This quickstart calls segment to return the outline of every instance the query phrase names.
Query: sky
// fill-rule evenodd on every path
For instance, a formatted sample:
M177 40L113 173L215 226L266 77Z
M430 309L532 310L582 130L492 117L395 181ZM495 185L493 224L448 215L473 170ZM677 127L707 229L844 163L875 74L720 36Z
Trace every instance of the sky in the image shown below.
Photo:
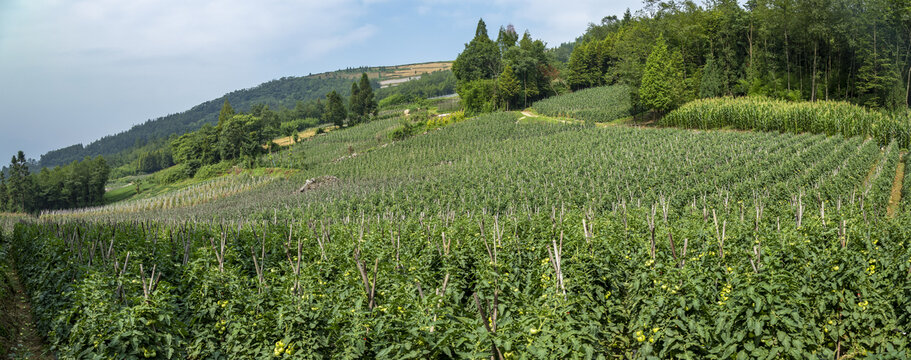
M493 38L501 25L512 24L553 46L576 39L590 23L609 15L621 15L628 8L635 11L643 6L640 0L421 0L403 1L385 0L218 0L0 0L0 164L20 150L36 160L45 152L78 143L87 144L103 136L118 133L147 120L182 111L227 93L285 76L300 76L350 67L392 65L454 59L473 35L478 19L483 17Z

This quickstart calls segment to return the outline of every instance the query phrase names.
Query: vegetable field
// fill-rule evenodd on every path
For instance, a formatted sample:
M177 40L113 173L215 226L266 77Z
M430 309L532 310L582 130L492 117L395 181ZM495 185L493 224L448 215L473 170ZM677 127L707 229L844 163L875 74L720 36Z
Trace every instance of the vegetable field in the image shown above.
M621 85L615 85L585 89L568 94L537 101L531 107L539 113L549 116L558 117L570 117L588 122L606 122L630 116L632 109L629 87Z
M259 359L338 358L439 359L456 358L539 359L689 358L696 359L769 358L909 358L908 332L911 328L911 215L906 208L893 218L884 216L900 155L899 143L855 137L781 133L708 132L672 129L598 128L540 123L516 124L516 115L500 113L462 121L399 141L389 140L395 121L379 122L319 136L297 146L293 156L305 166L298 174L190 206L103 211L90 216L62 213L33 224L18 224L8 243L35 310L38 326L60 358ZM302 193L295 193L305 179L336 176L339 183Z

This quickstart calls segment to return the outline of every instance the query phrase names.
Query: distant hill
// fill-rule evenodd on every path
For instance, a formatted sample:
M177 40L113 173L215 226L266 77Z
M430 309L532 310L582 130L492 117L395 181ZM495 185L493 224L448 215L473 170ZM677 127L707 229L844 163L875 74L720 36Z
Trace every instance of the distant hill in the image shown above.
M53 167L63 165L88 156L109 156L120 153L126 150L166 138L174 134L178 135L197 130L205 124L216 124L218 114L225 99L229 101L236 110L248 111L253 104L265 104L274 109L281 107L293 108L298 101L311 101L323 97L333 89L346 97L350 91L351 82L366 71L378 89L379 80L397 79L451 68L451 62L434 62L428 63L393 66L352 68L301 77L285 77L267 82L251 88L234 91L217 98L195 106L186 111L148 120L123 132L105 136L87 145L79 144L67 146L42 155L38 163L39 167Z

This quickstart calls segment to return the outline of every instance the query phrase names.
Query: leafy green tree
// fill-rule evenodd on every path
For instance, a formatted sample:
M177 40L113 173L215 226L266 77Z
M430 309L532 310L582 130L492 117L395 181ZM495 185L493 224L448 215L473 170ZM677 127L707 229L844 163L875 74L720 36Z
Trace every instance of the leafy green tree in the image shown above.
M494 111L497 108L496 103L496 98L497 84L496 80L490 79L483 79L460 83L458 92L463 106L467 114L475 114Z
M9 211L8 206L8 200L7 189L6 178L3 172L0 170L0 212Z
M333 91L327 94L327 107L324 119L325 121L330 122L339 127L344 126L346 117L349 117L342 98L337 92Z
M378 116L378 103L369 79L366 73L362 73L362 75L358 86L359 88L358 93L361 98L360 101L363 107L364 115Z
M504 28L501 26L497 39L497 43L500 53L505 53L506 50L516 45L516 44L519 39L519 37L513 25L511 24Z
M709 55L703 68L702 75L699 87L699 98L706 98L717 97L723 95L723 86L722 71L716 62L713 56Z
M506 65L503 72L499 77L497 81L497 91L505 106L507 111L508 111L515 102L520 90L520 85L518 80L515 76L513 69L510 65Z
M185 165L186 177L192 177L201 166L217 163L220 159L220 155L217 147L219 134L216 128L209 125L204 125L200 130L183 135L171 143L173 158L176 163Z
M218 122L217 127L220 128L236 113L226 97L220 112L218 116Z
M33 206L35 191L35 186L34 181L31 177L24 153L20 150L16 156L12 157L10 167L8 184L7 190L9 195L8 206L10 211L19 212L29 212L33 210Z
M452 66L452 70L456 78L460 82L464 82L482 79L492 79L499 73L500 63L500 53L497 44L488 37L486 25L482 18L478 23L475 36L469 43L465 45L465 49L458 55Z
M222 160L232 160L238 158L241 153L241 149L244 143L247 133L244 127L244 122L240 119L233 117L226 122L219 133L217 147L219 155Z
M554 70L546 53L546 46L542 41L532 39L530 33L526 31L523 35L517 46L510 47L503 55L504 63L512 67L516 77L520 82L523 107L530 103L553 93L550 83Z
M679 65L673 55L669 53L664 37L659 36L646 62L639 92L640 100L644 106L662 113L666 113L677 106L681 87L679 83L682 76Z
M355 125L363 122L364 112L365 114L365 108L362 95L360 93L360 89L357 82L353 82L351 85L351 94L349 98L349 110L348 115L349 121L349 125Z

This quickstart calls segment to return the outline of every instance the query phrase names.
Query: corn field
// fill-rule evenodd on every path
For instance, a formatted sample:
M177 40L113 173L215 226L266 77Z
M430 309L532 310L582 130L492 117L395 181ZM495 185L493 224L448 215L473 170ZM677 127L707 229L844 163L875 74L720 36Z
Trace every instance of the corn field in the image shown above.
M800 133L804 132L851 137L858 136L875 138L881 145L886 145L893 140L897 142L899 147L906 149L911 145L911 119L905 114L892 115L878 112L845 102L829 101L807 102L790 102L758 97L744 97L742 98L718 98L697 100L686 104L670 113L659 121L660 125L686 128L707 129L728 128L744 130L755 130Z

